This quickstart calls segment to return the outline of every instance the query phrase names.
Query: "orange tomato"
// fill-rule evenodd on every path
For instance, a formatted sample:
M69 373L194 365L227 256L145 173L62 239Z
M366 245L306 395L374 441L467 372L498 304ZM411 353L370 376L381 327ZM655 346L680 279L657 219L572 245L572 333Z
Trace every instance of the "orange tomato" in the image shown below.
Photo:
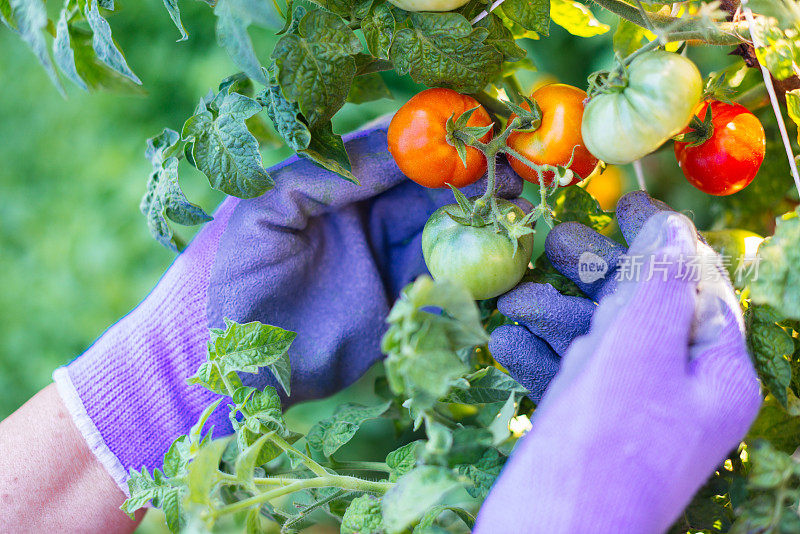
M598 161L587 149L582 139L581 132L584 104L587 94L578 88L563 84L551 84L539 88L530 97L538 103L542 113L542 124L535 132L515 132L508 137L508 146L535 163L541 165L545 164L566 166L574 155L570 169L577 175L570 185L577 183L590 175L597 165ZM510 164L519 175L529 182L538 183L538 174L531 168L514 157L508 156ZM547 182L554 177L554 172L548 172L543 174ZM509 121L517 116L512 114ZM528 104L523 104L524 108L528 109Z
M593 196L604 210L614 210L617 203L623 192L623 174L619 167L615 166L608 166L605 171L601 174L599 172L590 177L584 189Z
M468 121L467 126L487 126L493 123L487 112L472 98L449 89L436 88L423 91L413 97L397 111L388 128L388 148L399 168L407 177L423 186L431 188L445 187L448 183L459 188L473 183L487 171L486 157L478 150L468 146L466 150L466 165L462 162L455 148L447 143L445 126L449 116L454 115L454 120L470 109L477 107ZM491 130L480 139L487 143L493 136Z

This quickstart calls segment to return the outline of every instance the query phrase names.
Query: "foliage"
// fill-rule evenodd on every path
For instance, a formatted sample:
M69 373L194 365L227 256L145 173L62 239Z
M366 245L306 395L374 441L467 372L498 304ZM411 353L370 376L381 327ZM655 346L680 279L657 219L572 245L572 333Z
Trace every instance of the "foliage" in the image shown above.
M504 373L483 364L476 349L487 341L476 305L460 287L422 277L407 288L390 315L383 346L388 355L386 375L393 392L385 391L386 399L370 406L345 402L330 417L316 422L304 436L295 432L284 419L276 390L269 386L262 390L242 385L239 374L267 366L277 375L289 366L287 351L295 334L260 323L239 324L226 320L226 330L212 330L207 360L189 381L226 396L236 437L213 440L202 429L222 398L207 408L189 434L177 438L165 456L163 469L132 471L129 485L131 496L122 507L128 514L150 502L163 510L170 530L178 532L184 525L200 525L208 529L226 515L243 512L253 524L262 516L279 522L285 532L296 532L310 509L320 509L341 522L343 532L403 532L410 528L431 528L454 513L465 529L472 526L477 508L506 460L506 453L517 438L508 431L509 420L516 415L525 389ZM343 454L368 420L392 420L396 432L395 447L382 461L346 461ZM280 497L296 493L307 498L298 513L288 513L277 508ZM413 430L425 421L423 439L407 441ZM373 472L381 478L350 474L361 471ZM447 316L429 311L431 306L447 312Z

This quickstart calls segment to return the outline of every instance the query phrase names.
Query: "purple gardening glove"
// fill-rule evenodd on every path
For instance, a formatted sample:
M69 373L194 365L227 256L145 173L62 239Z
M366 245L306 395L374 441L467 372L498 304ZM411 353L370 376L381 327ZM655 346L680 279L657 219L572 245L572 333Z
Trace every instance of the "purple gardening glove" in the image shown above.
M428 190L404 178L387 151L386 122L349 136L347 146L360 187L352 184L295 156L271 170L277 186L262 197L249 200L226 199L206 226L176 260L146 299L100 338L81 356L53 374L60 394L92 450L125 492L128 469L159 466L172 440L190 429L203 409L217 397L200 386L185 384L205 359L209 326L222 326L223 316L241 322L257 320L299 333L289 353L292 366L292 402L325 396L353 382L380 357L379 344L387 312L401 287L426 271L420 247L421 231L429 215L442 204L455 201L450 190ZM518 197L523 182L505 167L499 167L499 192L506 197ZM209 419L218 436L232 431L226 408L222 407ZM243 377L248 385L276 384L269 370ZM468 195L482 193L485 180L463 190Z
M479 513L475 533L539 533L659 533L667 529L730 450L736 447L757 414L761 399L757 379L745 346L741 316L736 298L715 253L697 239L695 228L684 215L659 211L642 226L645 217L627 218L630 198L619 207L622 233L628 237L641 227L626 256L630 260L641 260L641 273L619 281L615 293L602 299L591 322L590 333L574 341L565 354L562 368L534 414L531 431L518 445ZM551 256L561 249L562 259L573 258L575 250L552 244ZM696 257L704 267L698 276L685 270ZM572 228L573 237L586 243L591 231ZM586 314L576 300L576 316ZM570 241L564 233L561 245Z
M561 359L574 339L588 332L591 319L601 298L616 291L618 263L628 248L615 241L581 224L570 222L557 225L549 234L545 243L545 254L552 264L564 275L574 282L588 297L564 296L549 284L527 282L521 284L498 300L498 310L517 324L501 326L492 332L489 348L494 357L523 385L530 391L529 397L535 402L539 401L547 386L558 371ZM618 223L628 243L632 242L647 219L655 213L666 210L672 212L670 207L640 191L626 194L619 202L617 208ZM589 265L595 265L595 270L588 271Z

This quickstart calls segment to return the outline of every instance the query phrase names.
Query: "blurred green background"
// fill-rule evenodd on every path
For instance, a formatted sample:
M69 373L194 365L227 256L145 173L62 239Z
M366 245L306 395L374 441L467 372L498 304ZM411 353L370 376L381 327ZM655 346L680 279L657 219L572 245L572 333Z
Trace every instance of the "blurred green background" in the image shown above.
M184 22L191 39L176 44L178 34L159 1L124 5L109 17L115 37L144 86L140 94L85 93L67 83L68 99L61 98L24 43L4 27L0 32L0 72L5 90L0 105L0 312L0 420L49 382L52 370L80 354L107 327L141 301L174 256L150 238L138 207L150 167L143 156L145 139L168 127L179 129L194 108L199 97L235 70L224 51L217 47L213 29L214 17L207 6L199 2L181 4ZM525 42L539 71L519 73L526 90L539 80L558 80L583 87L588 74L611 63L610 34L590 39L577 39L554 25L549 39ZM359 106L348 105L335 119L338 132L345 132L378 115L391 111L419 89L406 78L385 76L396 98ZM210 211L220 200L220 195L210 190L204 177L185 163L181 167L181 183L189 198ZM688 190L673 159L661 158L648 171L660 174L653 184L659 191ZM275 38L266 30L250 29L263 59L267 59ZM265 166L279 161L289 153L284 149L264 152ZM630 189L633 184L628 171L622 173L622 189ZM685 209L704 196L692 193ZM720 54L713 54L725 64L734 61ZM180 228L182 236L191 236L191 229Z

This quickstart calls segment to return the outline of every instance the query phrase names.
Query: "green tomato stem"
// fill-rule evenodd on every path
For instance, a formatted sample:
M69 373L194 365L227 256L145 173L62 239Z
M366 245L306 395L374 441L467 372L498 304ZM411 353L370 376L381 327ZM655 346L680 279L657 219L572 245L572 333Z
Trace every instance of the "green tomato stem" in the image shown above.
M282 496L302 490L311 488L336 487L343 489L383 494L394 485L394 483L377 481L371 481L349 476L326 474L328 475L310 479L302 479L280 488L265 492L220 508L215 512L215 516L225 515L248 509L248 508L268 502Z
M710 25L701 20L682 21L678 18L658 13L649 13L648 19L658 31L668 31L664 36L665 42L696 40L713 45L736 45L741 43L749 37L750 33L749 28L745 22L724 22ZM596 4L632 23L646 28L647 24L638 8L623 0L594 0Z
M502 85L505 90L508 97L512 102L518 105L522 103L522 99L519 97L522 93L522 89L516 77L512 73L502 79Z
M358 470L381 472L389 473L391 470L387 464L383 462L361 461L340 461L331 459L331 467L335 469Z
M311 458L294 447L279 436L273 435L270 439L273 443L284 451L284 452L291 451L300 457L304 465L315 474L320 477L327 476L329 473L324 467Z
M488 111L492 114L505 119L511 114L510 110L501 102L484 91L479 92L471 95L477 101Z

